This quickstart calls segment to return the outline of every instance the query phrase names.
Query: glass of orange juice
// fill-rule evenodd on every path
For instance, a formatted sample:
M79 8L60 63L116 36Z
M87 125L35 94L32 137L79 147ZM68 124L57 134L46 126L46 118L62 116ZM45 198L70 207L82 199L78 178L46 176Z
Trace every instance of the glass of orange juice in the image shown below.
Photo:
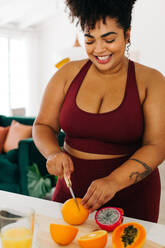
M35 213L33 209L19 206L14 208L2 207L0 205L0 229L1 247L4 248L32 248L32 244L34 227L34 219Z

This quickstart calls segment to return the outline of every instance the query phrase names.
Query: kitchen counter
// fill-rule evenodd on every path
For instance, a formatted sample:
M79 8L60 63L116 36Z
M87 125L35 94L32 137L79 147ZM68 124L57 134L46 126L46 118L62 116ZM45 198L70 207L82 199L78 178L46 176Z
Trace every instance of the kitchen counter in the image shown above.
M34 208L37 214L38 215L42 215L54 218L62 219L61 210L61 208L62 204L55 202L47 200L32 197L26 196L19 194L11 193L3 191L0 190L0 205L4 205L4 204L13 208L19 205ZM124 215L124 219L123 223L130 222L137 222L143 225L146 230L147 234L147 240L150 240L157 243L161 245L165 245L165 225L144 221L126 217ZM94 218L94 213L90 214L89 218L92 219Z

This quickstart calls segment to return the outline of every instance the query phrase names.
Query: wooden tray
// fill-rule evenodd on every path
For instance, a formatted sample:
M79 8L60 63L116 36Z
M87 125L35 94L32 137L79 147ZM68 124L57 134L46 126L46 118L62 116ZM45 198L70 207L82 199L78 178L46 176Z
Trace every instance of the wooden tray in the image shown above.
M50 223L65 224L67 223L62 219L58 219L49 217L42 215L37 215L36 217L36 221L38 224L37 240L39 247L39 248L43 248L47 247L51 248L60 247L64 247L56 244L51 238L49 231L49 229ZM79 231L76 237L72 243L66 246L65 247L67 248L78 248L79 246L77 240L79 237L90 232L97 230L99 230L99 228L95 222L95 220L88 219L85 223L79 226L78 225ZM165 246L160 245L151 241L147 240L143 248L165 248ZM108 236L108 240L107 244L105 248L112 248L111 237L111 233L109 233Z

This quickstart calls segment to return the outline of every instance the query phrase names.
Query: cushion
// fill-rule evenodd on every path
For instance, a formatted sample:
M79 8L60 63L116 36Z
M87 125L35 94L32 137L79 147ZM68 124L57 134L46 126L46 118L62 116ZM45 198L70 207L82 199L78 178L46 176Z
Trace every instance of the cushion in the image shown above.
M10 161L10 162L14 163L18 163L18 149L13 149L8 152L4 154L4 157Z
M2 127L1 125L0 130L0 153L2 153L2 151L5 141L7 134L9 130L9 127Z
M7 152L13 149L19 148L18 147L19 141L25 139L32 137L32 126L28 125L25 125L18 122L14 120L13 120L10 127L3 147L4 152Z
M11 162L14 163L18 164L18 149L12 149L14 150L10 150L10 151L6 153L2 153L0 156L0 162L1 164L1 160L6 159Z

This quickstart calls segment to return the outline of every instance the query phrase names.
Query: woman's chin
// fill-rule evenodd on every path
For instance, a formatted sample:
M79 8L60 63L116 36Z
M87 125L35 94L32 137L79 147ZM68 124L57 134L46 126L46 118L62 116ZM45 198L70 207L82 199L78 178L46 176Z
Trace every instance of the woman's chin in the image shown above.
M93 61L92 61L96 68L100 71L107 71L111 69L112 67L112 61L110 61L106 63L99 63L95 60Z

